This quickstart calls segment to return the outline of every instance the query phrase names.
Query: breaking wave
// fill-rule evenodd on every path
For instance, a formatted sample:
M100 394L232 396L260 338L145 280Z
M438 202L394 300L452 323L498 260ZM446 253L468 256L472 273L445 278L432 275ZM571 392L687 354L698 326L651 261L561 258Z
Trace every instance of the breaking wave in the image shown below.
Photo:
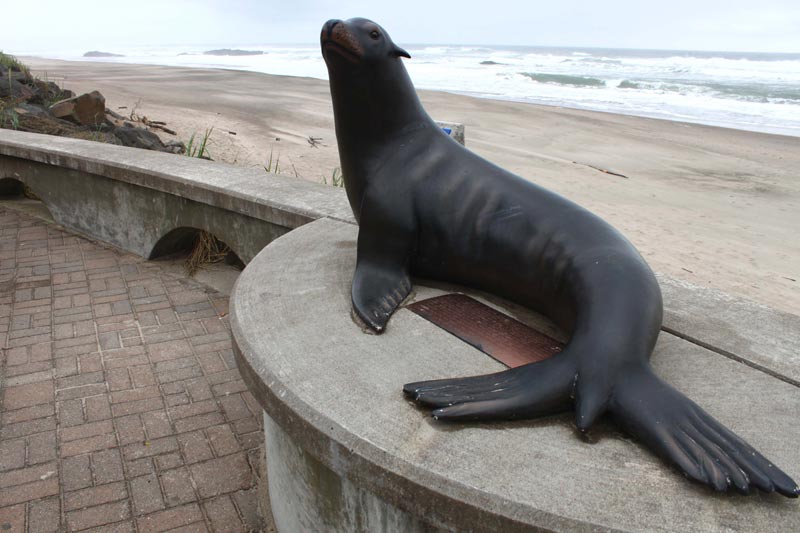
M800 136L800 54L783 54L531 47L435 45L406 46L413 58L405 62L417 88L450 91L488 98L503 99L725 126L735 128ZM207 43L202 45L136 48L108 50L127 57L83 58L84 50L33 51L9 51L20 55L39 55L50 58L237 69L285 75L327 78L327 72L317 45L255 45L251 43ZM266 53L247 57L203 56L203 51L217 48L245 48Z
M585 87L600 87L606 85L605 81L594 77L559 74L521 72L520 74L529 78L534 81L541 83L547 83L572 86Z

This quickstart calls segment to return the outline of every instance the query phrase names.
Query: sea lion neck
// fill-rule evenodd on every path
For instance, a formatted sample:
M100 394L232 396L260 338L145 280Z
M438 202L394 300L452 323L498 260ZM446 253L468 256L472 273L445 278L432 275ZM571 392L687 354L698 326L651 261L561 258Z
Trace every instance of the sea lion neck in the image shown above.
M351 65L335 59L328 61L328 67L339 155L349 200L355 216L359 219L362 196L370 180L376 179L375 165L387 157L386 147L393 144L386 142L401 132L416 130L427 126L434 127L433 122L423 108L407 72L400 58L387 56L378 60L374 58L357 65Z
M340 69L329 66L330 84L338 141L346 146L350 140L357 141L362 148L365 142L369 145L380 145L384 139L414 123L427 122L430 118L423 108L407 72L401 60L397 58L387 58L379 64L368 64L356 69Z

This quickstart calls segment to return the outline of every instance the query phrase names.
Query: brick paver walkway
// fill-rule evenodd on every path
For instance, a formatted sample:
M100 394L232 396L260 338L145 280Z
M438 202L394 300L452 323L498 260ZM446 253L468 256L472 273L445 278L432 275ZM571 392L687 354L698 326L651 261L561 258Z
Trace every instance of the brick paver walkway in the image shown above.
M258 451L263 442L258 404L246 390L233 359L227 319L228 298L188 278L166 272L160 265L78 237L37 219L0 207L0 394L0 532L101 531L259 531L261 524L257 511Z

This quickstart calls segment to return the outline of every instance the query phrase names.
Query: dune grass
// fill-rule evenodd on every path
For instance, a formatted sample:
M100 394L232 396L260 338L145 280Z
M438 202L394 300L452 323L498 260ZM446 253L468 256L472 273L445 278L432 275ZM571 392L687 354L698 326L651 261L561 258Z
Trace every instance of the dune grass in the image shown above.
M212 159L208 150L208 143L214 128L213 126L206 130L202 138L198 140L196 133L192 134L188 143L187 143L185 155L189 157L194 157L204 159Z
M12 71L29 72L29 68L25 64L20 61L14 56L0 51L0 65L5 67Z
M344 177L339 168L335 168L332 173L330 183L327 178L323 175L323 184L329 184L336 187L344 188Z

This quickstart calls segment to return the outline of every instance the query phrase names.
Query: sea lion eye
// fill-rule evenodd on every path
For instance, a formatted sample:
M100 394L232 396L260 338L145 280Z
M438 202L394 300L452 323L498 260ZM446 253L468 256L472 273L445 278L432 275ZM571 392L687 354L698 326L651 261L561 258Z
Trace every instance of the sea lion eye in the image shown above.
M378 40L380 36L380 33L376 30L374 30L369 33L370 37L374 40Z

